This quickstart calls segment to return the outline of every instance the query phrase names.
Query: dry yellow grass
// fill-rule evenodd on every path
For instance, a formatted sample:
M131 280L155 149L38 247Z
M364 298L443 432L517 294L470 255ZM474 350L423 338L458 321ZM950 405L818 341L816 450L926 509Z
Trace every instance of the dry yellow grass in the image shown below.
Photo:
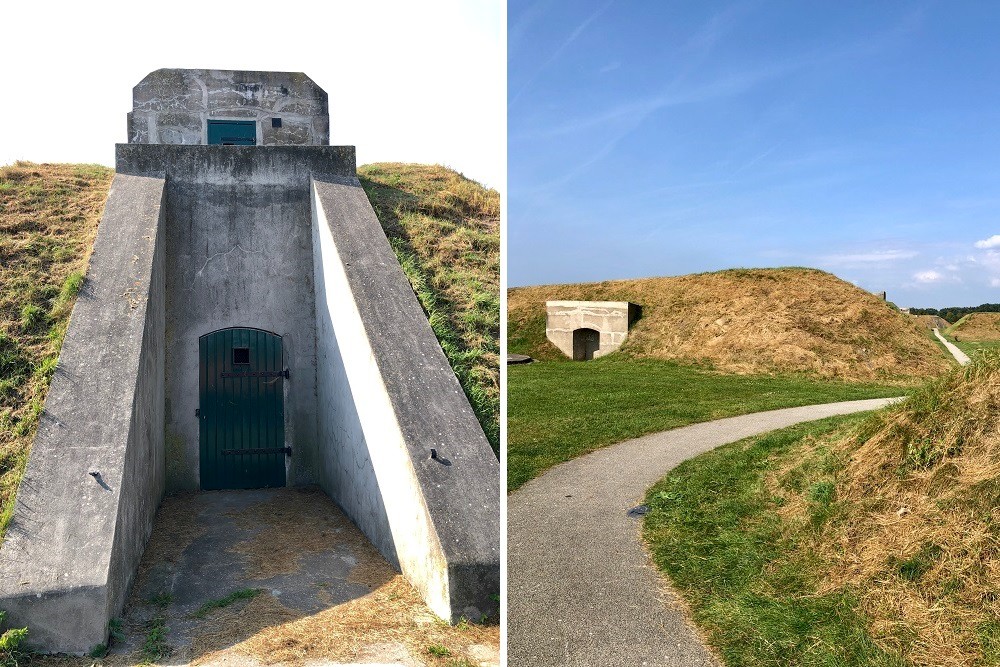
M489 189L444 166L391 163L379 163L360 167L358 173L390 242L429 318L431 325L471 402L492 446L499 454L499 405L500 197L496 190Z
M965 316L947 329L947 335L958 336L962 342L1000 342L1000 313L975 312Z
M845 463L836 478L836 500L843 513L836 522L815 533L802 548L818 555L827 564L819 594L844 589L855 592L876 644L905 656L917 666L946 667L998 664L1000 656L1000 353L985 353L967 368L957 369L918 392L904 404L873 416L855 434L843 434L827 445ZM801 535L809 519L808 503L792 494L780 511L791 533ZM797 451L793 466L810 457L811 445ZM778 469L769 481L775 490L783 470Z
M476 646L499 646L499 627L474 625L450 626L434 619L411 586L399 574L368 595L309 616L303 616L284 607L268 593L261 594L243 605L224 610L214 615L194 639L194 665L219 661L227 654L241 654L267 665L279 663L296 665L313 660L348 662L362 661L373 647L392 645L405 647L412 658L428 665L444 665L449 660L467 659L469 664L479 664L472 652ZM447 649L448 656L438 656L427 652L430 645Z
M707 365L719 370L734 373L804 373L828 379L909 383L947 371L950 362L913 319L893 309L878 297L822 271L796 268L735 270L685 276L518 288L508 290L508 317L512 351L523 352L538 358L562 358L544 338L544 301L549 300L628 300L643 306L643 317L633 328L620 353L630 357L668 359Z

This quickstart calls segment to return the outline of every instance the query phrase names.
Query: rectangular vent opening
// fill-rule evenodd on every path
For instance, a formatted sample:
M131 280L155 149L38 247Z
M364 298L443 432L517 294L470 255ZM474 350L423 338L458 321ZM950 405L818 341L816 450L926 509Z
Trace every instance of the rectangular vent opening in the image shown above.
M250 352L248 347L234 347L232 350L233 365L246 365L250 363Z

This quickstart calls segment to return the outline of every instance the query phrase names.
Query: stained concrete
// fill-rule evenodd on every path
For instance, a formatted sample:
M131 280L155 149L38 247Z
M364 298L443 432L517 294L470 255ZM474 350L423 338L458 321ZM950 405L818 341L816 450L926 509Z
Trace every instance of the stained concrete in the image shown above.
M396 562L435 612L447 619L476 618L496 612L500 590L500 471L498 462L406 278L357 179L315 175L313 185L314 266L316 287L318 407L323 465L320 482L389 560Z
M207 143L207 120L254 120L258 145L328 145L329 139L328 94L303 73L190 69L161 69L148 74L133 90L133 110L128 114L127 141L134 144L174 144L195 145ZM280 119L280 127L274 127L273 119Z
M50 651L82 653L105 641L109 619L120 612L147 539L164 489L163 425L165 274L163 179L118 174L112 182L84 285L75 305L10 524L0 554L0 605L13 627L29 626L28 645Z
M617 350L626 339L631 326L641 315L641 306L626 302L571 301L546 301L546 338L568 357L578 360L586 360L603 356ZM588 333L594 338L591 342Z
M312 263L310 175L313 171L354 176L354 147L270 147L117 145L117 167L120 173L163 174L167 182L165 196L166 258L166 403L167 491L200 489L198 397L200 336L228 327L255 327L281 336L289 379L283 383L285 394L285 442L294 453L286 459L288 484L316 483L318 464L316 420L316 336Z

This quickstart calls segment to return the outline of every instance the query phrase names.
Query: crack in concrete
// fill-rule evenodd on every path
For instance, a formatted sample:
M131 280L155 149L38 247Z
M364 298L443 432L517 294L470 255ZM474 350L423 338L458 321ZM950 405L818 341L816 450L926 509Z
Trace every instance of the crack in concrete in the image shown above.
M246 254L261 254L264 252L244 249L239 243L236 246L227 251L213 255L207 258L200 269L195 274L195 278L187 288L187 291L193 291L195 284L201 277L208 264L218 258L227 256L233 252L239 250Z

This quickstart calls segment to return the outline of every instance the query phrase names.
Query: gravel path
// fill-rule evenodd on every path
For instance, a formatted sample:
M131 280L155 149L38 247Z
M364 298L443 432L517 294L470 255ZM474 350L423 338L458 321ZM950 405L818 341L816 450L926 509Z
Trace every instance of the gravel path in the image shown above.
M628 509L642 502L646 490L682 461L724 444L805 421L879 408L897 399L873 399L776 410L692 425L619 443L554 467L513 494L508 498L508 665L550 667L558 665L609 667L718 665L699 638L648 557L640 539L641 519L627 516Z
M943 337L938 328L934 328L934 333L937 337L954 357L960 365L966 365L970 363L970 358L956 346Z

